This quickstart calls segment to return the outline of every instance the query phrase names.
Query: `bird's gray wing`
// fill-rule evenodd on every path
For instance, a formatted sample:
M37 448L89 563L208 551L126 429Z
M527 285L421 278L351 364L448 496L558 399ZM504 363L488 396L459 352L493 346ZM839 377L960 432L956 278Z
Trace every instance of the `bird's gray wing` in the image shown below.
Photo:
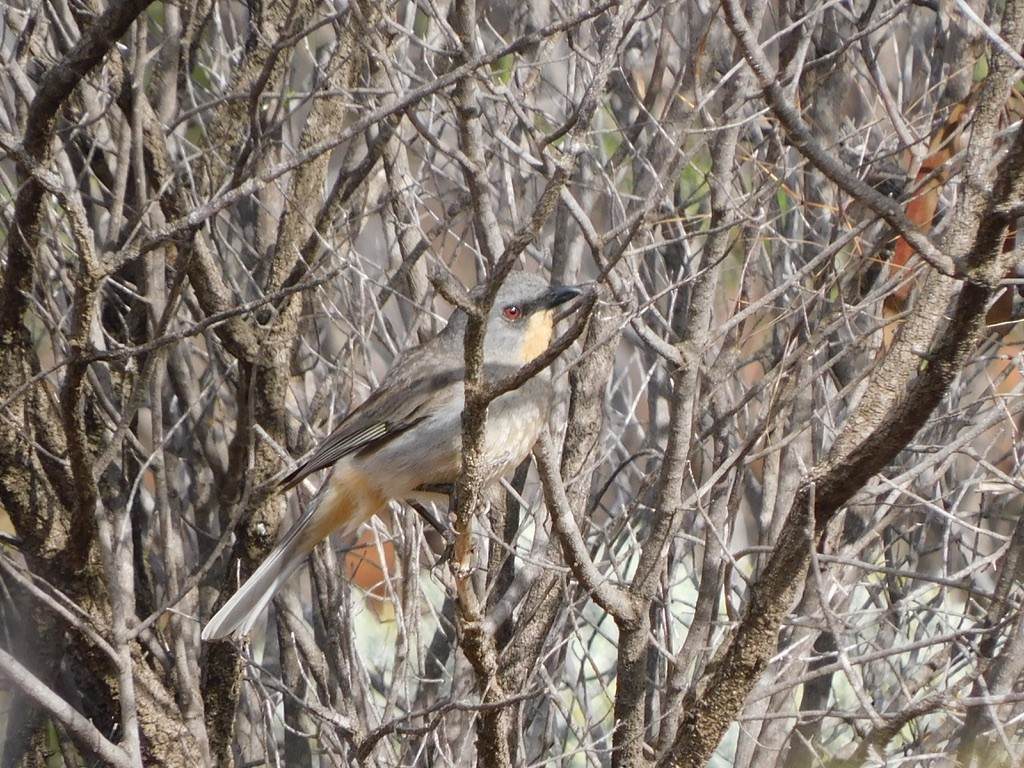
M393 439L427 418L437 406L439 392L464 379L464 367L461 353L453 355L447 344L436 338L432 341L414 348L399 358L378 389L362 404L352 411L316 449L310 456L280 482L284 488L294 486L311 473L331 466L340 459L361 450L381 445Z

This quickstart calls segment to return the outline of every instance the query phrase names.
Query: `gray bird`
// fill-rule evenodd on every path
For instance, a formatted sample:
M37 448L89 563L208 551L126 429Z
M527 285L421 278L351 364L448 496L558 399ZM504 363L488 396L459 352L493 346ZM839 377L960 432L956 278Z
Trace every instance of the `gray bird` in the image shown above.
M348 537L392 500L412 498L420 488L453 484L461 471L461 416L464 406L464 338L469 316L457 309L438 336L402 354L379 386L362 405L353 410L297 469L281 481L282 488L294 486L312 472L330 467L331 472L305 510L253 574L203 628L202 639L209 640L248 633L280 587L302 563L314 547L335 531ZM513 271L499 290L488 317L484 345L484 381L497 382L546 352L552 340L555 308L580 294L576 287L552 286L536 274ZM489 404L482 455L484 481L494 481L526 458L548 418L554 394L546 369Z

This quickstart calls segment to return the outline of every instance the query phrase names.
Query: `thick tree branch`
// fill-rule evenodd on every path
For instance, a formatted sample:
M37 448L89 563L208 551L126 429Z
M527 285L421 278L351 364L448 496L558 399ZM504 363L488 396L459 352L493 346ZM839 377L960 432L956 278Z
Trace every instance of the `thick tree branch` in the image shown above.
M125 751L105 738L101 732L90 722L4 650L0 647L0 674L26 695L40 705L68 730L84 750L95 755L106 763L117 768L138 768L142 762L133 762Z

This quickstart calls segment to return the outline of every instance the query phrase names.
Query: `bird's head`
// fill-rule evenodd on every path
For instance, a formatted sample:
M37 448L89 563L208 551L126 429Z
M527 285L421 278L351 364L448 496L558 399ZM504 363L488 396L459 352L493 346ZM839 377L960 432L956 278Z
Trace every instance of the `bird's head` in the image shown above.
M512 272L499 289L489 314L485 346L485 361L522 367L546 351L552 340L556 308L581 294L580 288L551 284L538 275L525 272Z

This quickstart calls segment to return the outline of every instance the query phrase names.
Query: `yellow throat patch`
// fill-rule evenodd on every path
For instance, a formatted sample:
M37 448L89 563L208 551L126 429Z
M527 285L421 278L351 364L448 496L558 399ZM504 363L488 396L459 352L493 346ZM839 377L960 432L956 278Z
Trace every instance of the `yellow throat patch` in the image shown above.
M553 310L542 310L528 317L527 325L520 350L521 354L520 365L524 365L530 362L547 350L553 336Z

